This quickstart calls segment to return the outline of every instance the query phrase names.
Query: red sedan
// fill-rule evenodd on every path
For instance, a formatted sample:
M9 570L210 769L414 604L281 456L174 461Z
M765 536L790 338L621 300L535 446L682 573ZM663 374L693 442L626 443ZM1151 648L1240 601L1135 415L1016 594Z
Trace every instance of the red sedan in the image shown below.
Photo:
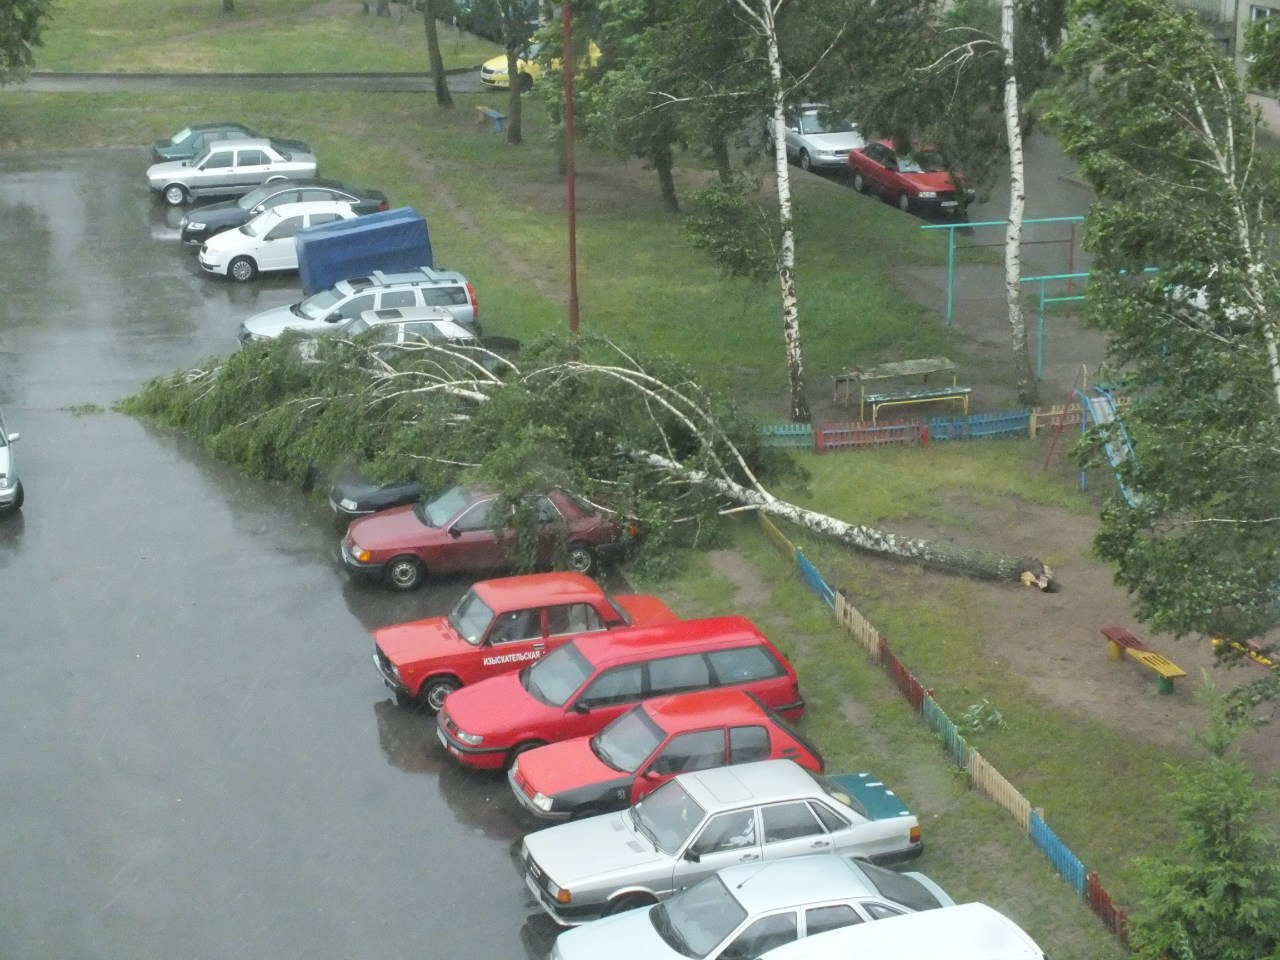
M398 591L418 588L427 574L486 572L510 567L515 536L510 517L499 516L499 496L459 485L432 499L383 511L352 521L340 547L345 566L354 573L379 577ZM626 532L580 497L554 487L544 494L530 495L524 504L534 510L538 523L537 562L544 567L553 564L559 544L566 546L564 559L570 570L588 574L621 550Z
M956 213L961 211L961 195L940 154L931 148L923 148L910 155L899 155L892 140L881 140L850 152L849 159L855 187L860 193L873 192L907 212L914 210L927 210Z
M578 818L627 808L679 773L770 759L789 759L816 773L825 768L817 749L751 693L738 689L721 689L680 694L643 702L623 714L595 735L554 743L524 752L508 771L509 784L520 803L537 816L548 819Z

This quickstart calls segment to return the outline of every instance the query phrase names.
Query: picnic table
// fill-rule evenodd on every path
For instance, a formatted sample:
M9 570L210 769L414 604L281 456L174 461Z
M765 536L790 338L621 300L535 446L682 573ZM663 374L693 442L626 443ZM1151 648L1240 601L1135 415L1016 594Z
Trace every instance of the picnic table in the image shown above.
M835 375L835 400L851 404L856 387L860 419L865 420L866 407L871 406L872 424L876 423L880 407L949 401L959 401L967 415L971 387L957 385L956 363L944 357L935 357L896 361L863 368L847 368ZM929 377L942 375L930 386Z

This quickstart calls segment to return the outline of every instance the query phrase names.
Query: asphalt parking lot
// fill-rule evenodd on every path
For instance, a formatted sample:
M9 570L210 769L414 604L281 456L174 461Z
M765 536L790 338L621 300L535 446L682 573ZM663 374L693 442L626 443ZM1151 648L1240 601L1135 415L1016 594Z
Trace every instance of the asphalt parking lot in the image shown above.
M395 708L372 666L370 629L443 611L466 585L452 582L405 598L346 580L333 558L339 530L325 508L294 491L245 479L180 438L155 431L109 408L150 378L234 350L236 325L248 314L297 299L296 278L267 279L244 287L205 277L175 238L177 215L149 199L142 177L147 153L140 149L0 156L0 404L21 439L16 448L28 498L21 515L0 519L0 726L7 734L0 749L0 863L0 956L7 958L202 958L451 956L457 958L544 957L556 930L529 898L511 857L525 827L502 779L474 775L445 760L429 718Z

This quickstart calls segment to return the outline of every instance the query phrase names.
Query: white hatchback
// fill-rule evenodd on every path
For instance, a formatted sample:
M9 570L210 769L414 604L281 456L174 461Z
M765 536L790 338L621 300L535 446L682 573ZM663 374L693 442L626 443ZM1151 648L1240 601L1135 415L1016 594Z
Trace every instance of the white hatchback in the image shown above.
M305 228L336 221L353 219L356 215L350 203L335 201L306 201L279 205L264 211L240 227L213 235L202 245L199 255L200 266L207 272L227 276L238 282L251 281L261 272L296 270L298 266L296 235Z

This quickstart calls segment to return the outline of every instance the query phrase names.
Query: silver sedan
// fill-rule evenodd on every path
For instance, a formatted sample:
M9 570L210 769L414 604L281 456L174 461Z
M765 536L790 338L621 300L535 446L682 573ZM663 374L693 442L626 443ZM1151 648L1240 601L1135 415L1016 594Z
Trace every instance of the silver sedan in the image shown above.
M169 204L177 207L195 198L242 195L260 184L282 180L315 177L317 168L316 158L312 154L299 150L285 150L269 139L232 139L213 141L194 159L153 164L146 172L149 191L162 197Z

